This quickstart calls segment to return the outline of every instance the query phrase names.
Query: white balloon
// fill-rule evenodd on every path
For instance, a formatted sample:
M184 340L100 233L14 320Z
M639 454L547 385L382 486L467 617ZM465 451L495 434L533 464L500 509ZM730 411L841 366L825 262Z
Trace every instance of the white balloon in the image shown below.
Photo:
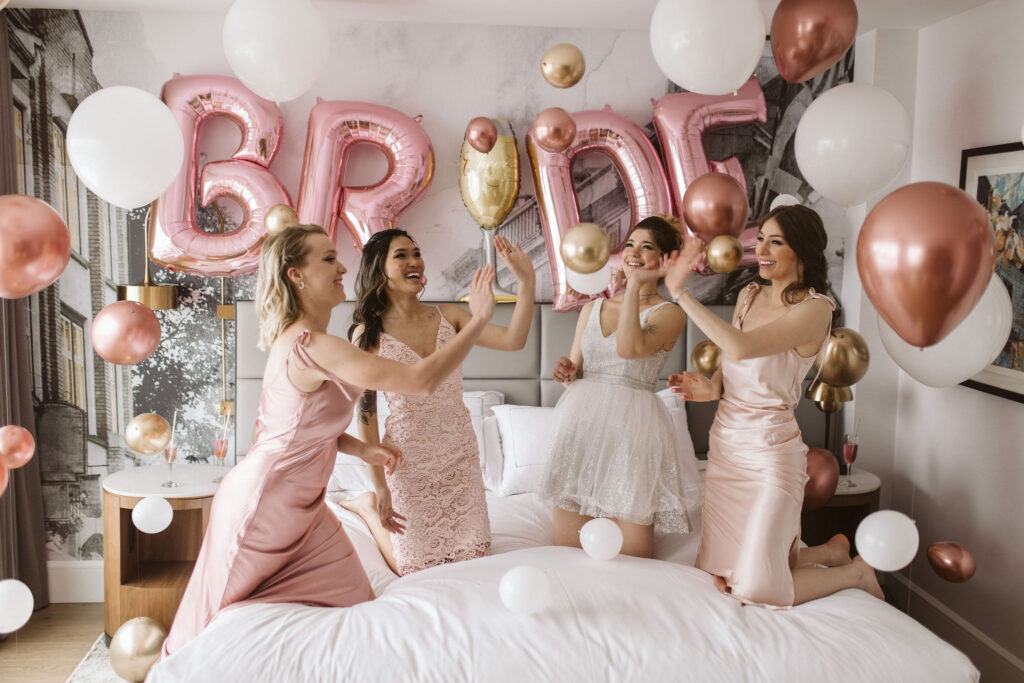
M583 550L592 558L603 561L611 560L620 553L623 543L623 535L619 526L610 519L600 518L594 518L583 525L580 531L580 539Z
M781 206L801 205L801 201L798 197L788 194L780 194L771 202L769 211L772 211Z
M650 33L651 48L657 67L672 81L686 90L711 95L731 94L739 89L751 76L764 51L766 34L764 17L757 0L659 0L652 14Z
M222 34L225 54L233 71L246 86L262 97L278 102L294 99L309 90L322 74L328 59L328 38L327 23L310 0L236 0L227 13Z
M167 500L159 496L148 496L139 501L132 511L132 521L140 531L150 534L156 534L166 529L171 523L173 516L173 509Z
M804 113L798 125L795 137L795 154L798 165L806 180L821 194L840 205L849 206L861 203L882 189L899 173L907 157L911 140L911 123L903 106L892 94L874 85L854 82L834 87L813 102Z
M67 154L75 173L91 191L108 203L127 209L141 207L158 198L171 184L181 171L184 157L184 143L182 133L169 108L156 97L141 89L125 86L115 86L96 91L80 103L69 120L66 137Z
M14 633L28 622L34 608L34 600L30 589L21 581L14 579L0 580L0 634Z
M1002 350L1010 334L1013 318L1013 306L1005 285L998 274L993 274L982 297L965 319L938 343L923 349L907 344L879 315L878 322L879 336L887 352L898 365L913 378L925 385L938 388L950 387L969 379L992 363Z
M870 514L861 521L855 533L855 545L860 555L866 563L875 569L883 571L896 571L903 568L913 560L919 545L919 535L915 522L904 514L893 510L882 510Z
M546 573L535 567L523 565L509 570L503 575L499 585L499 593L501 601L510 611L523 615L529 615L547 607L550 601L550 586Z
M611 266L606 263L601 269L593 273L585 274L579 273L566 267L566 278L570 287L581 294L590 295L595 295L601 292L609 286L611 278Z

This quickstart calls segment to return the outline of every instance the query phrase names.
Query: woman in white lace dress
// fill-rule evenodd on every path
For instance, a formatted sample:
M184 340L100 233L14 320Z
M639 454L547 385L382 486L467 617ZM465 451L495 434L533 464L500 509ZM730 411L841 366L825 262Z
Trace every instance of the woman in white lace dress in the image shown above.
M659 297L657 288L661 256L679 248L682 234L670 223L657 215L639 222L628 236L622 256L626 292L611 299L590 301L581 311L570 356L561 358L553 371L554 380L570 385L558 404L557 422L540 493L554 505L554 539L557 545L580 546L579 529L593 517L611 518L623 530L623 554L652 557L654 531L690 532L687 508L699 499L699 482L695 460L681 462L676 449L677 439L670 414L653 391L669 354L681 334L686 318L679 307Z

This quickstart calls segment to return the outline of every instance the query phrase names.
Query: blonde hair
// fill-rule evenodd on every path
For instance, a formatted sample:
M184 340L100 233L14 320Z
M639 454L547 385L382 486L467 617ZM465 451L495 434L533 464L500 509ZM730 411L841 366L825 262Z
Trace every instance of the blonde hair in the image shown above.
M328 235L322 226L311 224L293 224L267 237L262 246L256 289L256 306L259 328L258 346L262 350L269 348L286 328L300 318L301 310L296 289L286 274L289 268L305 266L310 249L306 237L315 234Z

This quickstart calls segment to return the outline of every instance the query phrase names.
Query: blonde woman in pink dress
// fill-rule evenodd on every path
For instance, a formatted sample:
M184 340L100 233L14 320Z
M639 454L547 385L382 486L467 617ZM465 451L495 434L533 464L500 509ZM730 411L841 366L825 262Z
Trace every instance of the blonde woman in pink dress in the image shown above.
M163 648L166 656L188 643L223 609L246 602L292 602L342 608L374 598L370 584L348 537L324 500L338 449L394 472L402 458L394 447L366 444L345 434L355 404L365 386L423 396L432 393L463 361L493 313L492 270L478 271L469 294L472 313L446 347L411 365L380 358L326 332L333 307L345 299L342 278L345 272L332 241L319 225L295 225L269 237L263 244L257 288L261 348L270 347L260 402L257 440L245 459L225 476L214 497L209 524L190 580Z
M739 296L732 326L724 322L685 291L685 284L704 249L700 240L689 240L682 252L666 259L666 287L691 319L722 351L721 369L710 379L693 373L671 376L669 383L684 401L720 400L710 435L703 508L703 527L696 566L712 574L719 589L745 603L784 609L852 587L883 597L873 570L859 558L850 560L848 540L840 534L821 546L799 549L800 518L806 475L806 451L793 411L801 396L802 381L829 333L835 302L815 290L827 291L826 234L819 215L804 206L786 206L770 212L763 221L757 243L758 275L767 285L752 284Z
M432 395L419 397L388 389L384 392L391 412L386 419L383 443L402 450L403 467L389 474L380 466L370 466L376 491L341 504L363 516L391 568L400 575L447 563L483 556L490 546L490 529L477 443L469 413L463 402L462 370L457 366ZM355 344L382 357L411 364L444 348L468 320L468 314L457 305L428 306L417 300L425 285L424 264L418 245L402 230L379 231L364 245L358 280L358 301L350 333ZM518 281L517 302L508 328L488 324L476 344L501 351L522 349L528 336L534 301L534 270L526 253L503 238L496 237L494 246ZM370 444L379 442L376 392L367 392L359 409L359 436Z

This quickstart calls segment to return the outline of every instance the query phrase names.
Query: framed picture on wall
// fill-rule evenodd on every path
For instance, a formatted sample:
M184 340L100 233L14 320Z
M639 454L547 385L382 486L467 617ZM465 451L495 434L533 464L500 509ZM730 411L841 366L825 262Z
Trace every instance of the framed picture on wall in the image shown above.
M960 173L960 187L985 207L995 232L997 253L995 271L1006 285L1013 307L1013 319L1010 335L1005 346L991 365L962 384L972 388L1020 402L1024 402L1024 144L1018 142L1008 144L963 150Z

